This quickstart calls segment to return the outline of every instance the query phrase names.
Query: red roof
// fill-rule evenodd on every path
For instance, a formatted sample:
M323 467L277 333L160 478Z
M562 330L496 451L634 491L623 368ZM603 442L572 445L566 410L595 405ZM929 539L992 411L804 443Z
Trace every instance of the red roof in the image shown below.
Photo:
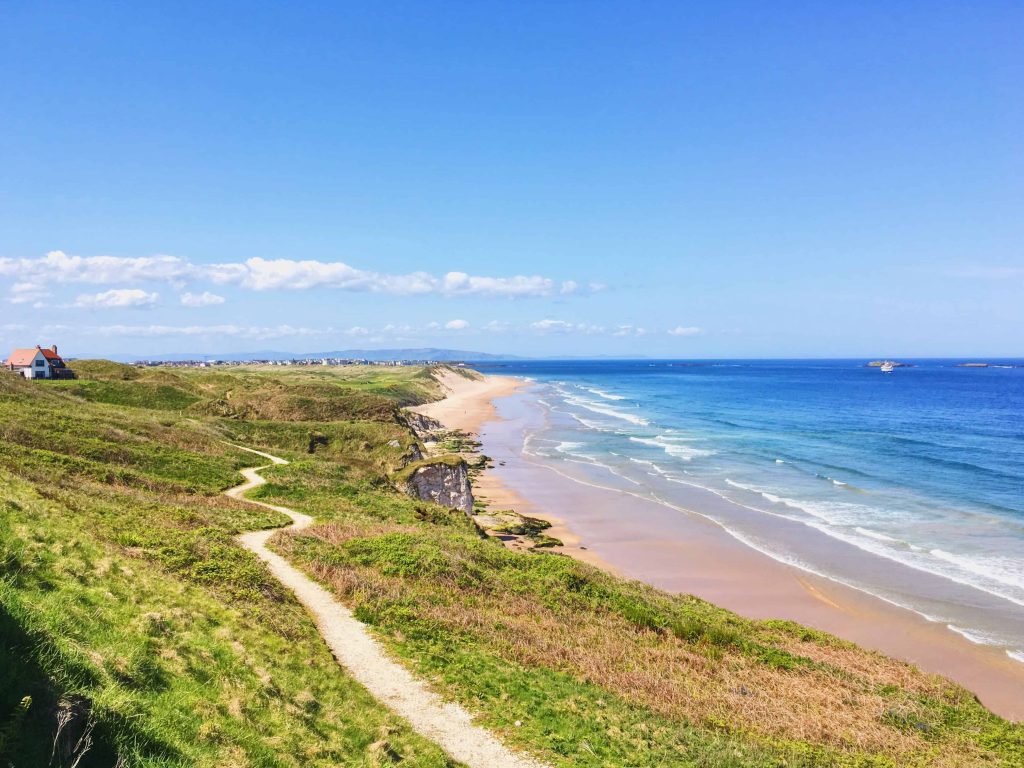
M31 365L37 353L42 352L45 358L49 361L62 361L59 355L48 348L38 348L15 349L7 360L7 365L26 367Z

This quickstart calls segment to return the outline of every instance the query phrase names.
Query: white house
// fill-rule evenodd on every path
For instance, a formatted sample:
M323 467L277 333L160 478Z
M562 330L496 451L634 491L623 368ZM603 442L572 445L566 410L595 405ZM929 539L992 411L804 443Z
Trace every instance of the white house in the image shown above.
M56 345L49 348L43 348L37 345L35 348L17 349L10 355L5 365L9 370L15 371L29 379L67 379L74 378L73 372L68 368L58 353Z

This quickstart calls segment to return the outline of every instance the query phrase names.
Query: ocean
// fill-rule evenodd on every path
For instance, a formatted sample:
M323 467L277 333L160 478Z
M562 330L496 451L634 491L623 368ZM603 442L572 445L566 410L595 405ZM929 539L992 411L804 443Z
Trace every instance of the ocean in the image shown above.
M886 374L860 360L766 361L638 361L520 361L474 365L483 372L525 377L535 382L531 402L544 413L524 435L524 453L576 480L648 498L682 513L692 512L712 518L737 539L775 559L863 591L947 625L973 642L998 646L1024 664L1024 360L1000 360L988 368L960 367L950 360L912 360L913 365Z

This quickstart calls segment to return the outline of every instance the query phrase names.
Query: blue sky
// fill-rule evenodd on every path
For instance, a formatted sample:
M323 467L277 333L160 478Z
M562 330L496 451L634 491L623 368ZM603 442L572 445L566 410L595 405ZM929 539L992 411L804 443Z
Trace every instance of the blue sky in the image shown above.
M67 3L4 3L0 15L0 345L58 342L69 355L434 346L536 355L639 354L678 357L1024 355L1024 6L1015 2L944 3L424 2L409 3Z

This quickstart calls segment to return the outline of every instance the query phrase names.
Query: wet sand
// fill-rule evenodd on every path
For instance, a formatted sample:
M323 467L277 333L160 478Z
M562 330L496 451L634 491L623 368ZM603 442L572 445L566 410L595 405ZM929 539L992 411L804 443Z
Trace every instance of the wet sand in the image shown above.
M478 434L495 466L478 480L475 492L494 509L508 508L552 521L551 535L566 543L560 551L605 569L670 591L693 594L751 618L786 618L815 627L952 679L972 691L991 710L1012 720L1024 720L1024 665L1010 659L1001 649L974 644L944 626L857 590L779 562L738 541L714 521L635 496L582 483L522 454L524 416L516 408L516 397L529 397L528 382L510 377L488 376L477 382L454 374L444 377L447 399L416 409L453 428ZM494 401L501 403L504 419Z

